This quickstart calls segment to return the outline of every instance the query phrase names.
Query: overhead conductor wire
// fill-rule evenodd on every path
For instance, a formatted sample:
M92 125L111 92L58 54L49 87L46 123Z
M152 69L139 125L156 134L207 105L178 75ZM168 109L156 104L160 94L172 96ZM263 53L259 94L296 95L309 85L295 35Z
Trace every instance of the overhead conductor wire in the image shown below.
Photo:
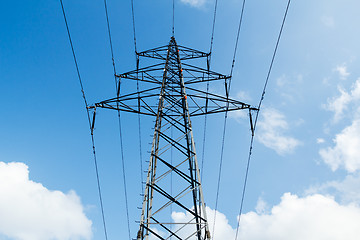
M118 110L118 114L119 134L120 140L121 160L122 167L123 183L124 187L125 203L127 220L128 234L129 239L131 239L130 224L129 217L128 198L127 191L126 176L125 169L124 150L123 145L122 132L121 117L120 110ZM108 32L109 42L111 53L113 69L114 74L115 86L117 88L116 72L116 68L115 64L113 47L111 33L110 24L108 14L107 2L104 0L104 5L107 24L107 28ZM120 89L120 79L118 85L119 89ZM119 109L118 103L117 101L117 108ZM117 93L121 92L116 90Z
M237 240L239 230L240 226L240 222L243 208L243 205L245 194L247 183L249 169L250 165L253 146L254 136L254 134L256 127L261 106L264 99L265 94L269 79L272 69L275 58L280 41L286 19L291 1L292 0L288 0L287 6L285 12L282 22L279 34L277 40L276 45L274 50L269 68L265 82L262 94L258 106L258 110L256 113L252 135L250 143L250 147L248 157L247 164L244 181L240 206L238 217L238 222L236 231L235 240Z
M215 228L216 224L216 216L218 204L218 200L220 188L223 159L224 150L225 144L225 140L227 121L228 115L228 111L226 111L225 114L224 118L224 122L222 138L222 142L219 167L218 179L216 196L215 209L213 225L213 232L212 234L214 239ZM225 85L226 95L228 99L230 91L232 77L233 75L233 70L235 65L236 55L238 47L239 38L242 24L243 17L245 6L245 0L243 0L240 17L237 31L237 35L235 43L234 51L231 68L230 72L230 76L228 85ZM229 105L227 101L227 109Z
M175 28L175 0L173 0L172 3L172 14L173 12L172 17L172 36L174 36Z
M134 2L135 1L131 0L131 8L132 16L133 32L133 37L134 41L135 53L137 53L136 34L135 21L134 6Z
M60 0L60 2L64 19L71 48L74 61L82 93L82 97L83 97L87 113L87 116L91 133L91 137L93 153L94 162L96 173L98 192L100 203L102 217L104 232L105 238L106 240L108 239L107 235L107 231L105 217L103 203L101 189L99 174L96 155L94 138L93 134L92 127L89 110L88 105L85 94L81 77L73 45L67 20L62 0Z
M208 73L210 70L211 60L211 56L213 47L213 43L215 27L216 17L218 2L218 0L215 0L214 10L212 26L212 31L211 35L210 44L209 55L207 61L207 67ZM201 170L200 172L201 174L201 179L202 181L204 165L206 138L207 120L207 114L205 114L204 121L203 143L202 148ZM209 81L207 81L207 85L206 96L207 97L209 90Z
M138 128L139 144L139 148L140 168L141 188L141 192L144 193L144 189L143 184L144 184L143 173L143 161L142 146L141 135L142 137L141 128L141 116L139 112L138 113ZM135 18L134 7L134 2L135 1L131 0L131 9L132 17L133 33L134 49L136 61L136 69L138 70L139 68L139 57L137 53L137 49L136 32ZM138 71L137 73L137 80L136 82L137 86L138 98L140 98L140 93L139 95L140 89L138 75Z

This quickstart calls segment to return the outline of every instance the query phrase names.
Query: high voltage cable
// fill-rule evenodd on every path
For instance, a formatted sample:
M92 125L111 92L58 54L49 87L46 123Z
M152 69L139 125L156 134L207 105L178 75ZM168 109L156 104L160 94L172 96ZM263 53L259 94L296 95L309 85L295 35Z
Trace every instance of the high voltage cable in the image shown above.
M203 176L204 163L205 153L205 147L206 137L207 121L207 113L204 118L204 125L203 138L202 153L201 168L201 172L200 170L201 175L200 178L202 182ZM207 94L209 90L209 81L207 84Z
M248 175L250 164L253 146L254 134L256 127L261 106L264 99L265 94L269 79L272 69L274 61L276 55L283 29L286 19L291 1L292 0L288 0L287 6L285 12L282 22L279 34L277 40L276 44L272 57L269 69L267 75L263 90L258 106L258 110L255 118L253 131L251 139L249 153L247 163L242 194L239 213L238 215L239 217L236 233L235 240L237 239L240 223L242 213L243 205L247 183Z
M135 22L134 6L134 2L135 1L131 0L131 5L132 19L133 29L133 33L134 45L135 53L137 53L136 33Z
M110 25L109 20L108 13L107 4L106 0L104 0L104 5L106 17L107 25L108 34L110 47L112 60L113 70L114 71L115 83L116 85L116 70L114 56L113 46L112 41Z
M223 133L222 138L222 142L220 158L218 177L217 189L216 196L215 207L213 229L213 237L214 237L216 222L216 215L218 203L218 199L220 188L221 177L223 161L223 157L225 141L226 129L227 124L228 112L225 112L224 121ZM237 35L235 44L234 51L231 68L230 73L229 85L225 85L227 98L229 97L230 89L231 85L231 81L235 64L236 56L238 45L241 27L242 25L243 16L245 7L245 0L243 0L240 17L239 23L237 31ZM214 14L214 19L213 24L215 24L216 9L217 1L216 2ZM214 30L214 25L213 28Z
M173 19L172 33L172 34L174 38L175 32L175 0L173 0L173 17L172 21Z
M142 148L142 144L141 137L142 139L141 126L141 117L140 113L137 113L138 119L138 126L139 146L139 150L140 170L141 190L141 194L145 193L144 192L144 190L143 183L144 185L143 174L143 159ZM135 22L134 5L133 0L131 0L131 8L132 16L133 30L134 46L136 62L136 68L138 72L139 66L139 57L137 53L136 33ZM140 97L138 73L137 71L136 76L137 79L136 84L138 95L139 99Z
M143 183L143 166L142 161L143 157L142 153L141 130L141 117L139 112L138 115L138 127L139 143L139 147L140 167L140 171L141 185L142 193L144 192ZM134 2L135 1L131 0L131 10L132 16L133 34L134 46L136 61L136 66L138 71L139 65L139 61L137 53L137 49L136 30L135 19L134 6ZM139 94L139 80L137 80L137 90Z
M143 182L143 162L142 164L143 157L142 150L142 146L141 135L142 137L141 128L141 120L139 112L138 115L138 127L139 143L139 149L140 165L140 171L141 185L141 189L142 193L144 193ZM139 88L137 83L137 89L139 93Z
M241 12L240 17L237 33L236 41L234 50L234 54L233 56L231 69L230 74L229 87L228 92L230 91L231 79L232 79L233 71L235 64L236 56L238 45L240 33L241 28L242 24L243 17L245 6L245 4L246 0L243 0Z
M83 87L82 80L80 74L76 57L72 41L68 24L62 0L60 0L60 2L64 19L71 48L74 61L82 93L82 97L83 97L87 113L87 117L89 123L90 131L92 127L88 105ZM92 131L91 132L91 137L93 153L94 162L96 174L97 182L98 192L100 203L102 217L104 232L105 238L106 240L108 239L107 234L105 217L103 203L101 190L100 181L97 162L95 147L94 137Z
M129 219L128 200L126 180L125 169L124 157L124 153L122 137L121 117L121 115L120 110L118 110L118 116L119 130L120 140L121 156L122 162L121 160L122 166L122 171L124 187L125 200L126 208L127 221L128 229L129 240L131 240L130 225ZM120 82L119 83L120 85Z
M141 129L141 117L139 112L138 115L138 127L139 145L139 149L140 167L140 171L141 189L142 193L144 193L143 180L143 166L142 159L143 161L142 146L141 136L142 138ZM135 17L134 6L134 2L135 1L131 0L131 5L132 21L133 31L134 49L136 61L136 65L137 71L139 68L139 58L137 52L137 47L136 32ZM137 80L137 89L138 95L140 98L139 89L139 80ZM120 85L120 80L119 83ZM119 115L120 117L120 112Z
M119 110L118 109L118 114L119 134L120 140L121 160L122 169L123 181L124 188L125 202L127 221L129 239L131 239L130 225L129 216L128 203L127 186L126 181L125 164L123 149L122 129L121 120L121 115ZM107 22L107 26L109 41L110 48L111 52L112 62L114 75L115 85L116 92L118 92L116 88L117 88L116 73L116 68L115 64L113 47L112 40L110 25L109 21L107 4L106 0L104 0L104 5L106 18ZM120 79L119 81L119 90L120 88Z
M225 141L225 137L227 122L227 112L225 112L225 116L223 130L222 143L221 150L219 167L218 180L216 196L215 208L214 217L213 228L213 232L212 234L214 239L215 228L216 224L216 215L218 204L218 200L220 188L221 177L223 161L223 157Z
M213 22L211 36L210 40L210 44L209 55L207 61L207 68L209 72L210 70L211 60L211 56L212 52L214 35L215 28L216 16L217 10L218 0L215 1L214 9ZM205 115L204 120L203 142L202 151L201 170L200 172L201 174L201 180L202 180L204 164L205 152L206 133L207 125L207 115ZM209 82L207 82L207 89L206 93L208 94L209 90Z
M214 14L213 17L213 23L212 27L211 40L209 53L210 53L211 55L213 46L214 32L215 28L216 16L217 10L218 0L215 0Z

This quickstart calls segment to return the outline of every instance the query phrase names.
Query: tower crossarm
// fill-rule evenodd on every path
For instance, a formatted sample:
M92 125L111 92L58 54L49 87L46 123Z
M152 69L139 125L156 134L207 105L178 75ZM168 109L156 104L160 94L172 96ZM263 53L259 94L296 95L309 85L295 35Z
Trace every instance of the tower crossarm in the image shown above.
M178 45L179 56L181 61L186 60L198 58L208 57L211 53L206 53L201 51ZM167 57L167 54L168 46L163 46L155 48L140 52L136 54L140 57L144 57L158 59L166 61Z
M210 114L247 109L251 111L257 111L257 108L243 102L215 94L188 87L187 95L183 96L181 93L177 93L175 88L172 95L165 95L164 98L169 104L164 106L164 112L169 116L177 116L180 114L174 111L174 104L180 104L183 97L187 98L189 106L189 113L191 117ZM102 101L93 105L98 108L105 108L122 111L142 114L145 115L156 116L158 107L157 102L159 97L158 93L161 88L160 86L138 92L137 92Z
M183 75L185 85L193 84L198 83L215 81L224 80L230 79L230 76L225 75L209 70L189 64L183 63L182 66L183 66L181 70ZM162 76L164 69L164 64L162 63L149 66L117 75L116 75L119 79L124 80L132 80L162 85ZM169 74L176 76L180 74L177 69L170 69Z

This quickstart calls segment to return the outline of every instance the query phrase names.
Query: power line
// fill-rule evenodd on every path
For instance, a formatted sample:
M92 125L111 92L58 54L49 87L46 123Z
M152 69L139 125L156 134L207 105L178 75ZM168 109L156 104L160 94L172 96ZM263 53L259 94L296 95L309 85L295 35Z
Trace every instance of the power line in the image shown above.
M207 59L207 67L208 73L210 70L211 60L211 56L212 52L214 35L215 28L216 16L217 10L218 0L215 1L214 9L212 29L210 41L210 44L209 55ZM202 149L201 169L200 174L201 172L201 181L203 178L204 161L205 155L205 147L206 139L207 121L207 115L205 115L204 120L203 142ZM209 89L209 82L207 82L207 86L206 95L208 95Z
M141 139L142 135L141 130L141 120L140 113L138 113L138 127L139 145L139 149L140 167L140 171L141 185L141 189L142 193L144 193L143 182L144 182L143 177L143 164L142 159L143 161L142 148L142 143ZM140 90L139 87L139 83L137 80L137 91L139 94ZM140 94L137 95L140 97Z
M125 202L127 219L128 232L129 240L131 240L130 226L129 217L128 200L126 178L125 172L124 153L123 143L122 136L121 117L120 110L118 110L118 114L119 132L120 139L121 157L122 171L124 187ZM120 85L120 82L119 83Z
M201 172L200 170L201 176L201 182L203 179L203 172L204 166L205 150L206 137L207 123L207 115L205 115L204 120L204 125L203 138L202 151L201 168ZM208 95L209 89L209 81L207 84L207 89L206 91Z
M83 87L82 79L81 78L79 69L75 53L72 41L68 24L62 0L60 0L61 7L65 23L70 44L74 61L82 93L82 97L83 97L87 113L87 117L89 123L90 131L92 127L90 116L88 105ZM104 232L105 238L106 240L108 239L107 234L105 217L103 203L101 189L99 174L96 155L94 138L93 133L91 130L91 137L93 153L94 162L96 174L97 182L98 192L100 203L102 217Z
M210 48L209 52L211 55L212 51L213 45L214 34L215 26L216 18L217 10L218 0L216 0L215 3L214 9L213 22L212 28L211 39Z
M235 64L236 56L238 45L240 33L241 28L242 24L243 17L245 6L245 4L246 0L243 0L241 12L239 22L237 33L236 41L234 51L232 62L232 64L230 74L229 87L228 92L230 91L230 87L232 75L233 75L233 71Z
M174 36L175 28L175 0L173 0L172 3L172 36Z
M222 142L221 150L219 168L218 179L216 197L215 208L213 224L213 232L212 234L214 239L215 228L216 224L216 215L218 204L218 200L220 189L221 177L223 161L223 156L225 144L225 137L226 133L227 119L228 115L226 114L229 112L225 112L224 125L223 127Z
M224 125L223 129L222 142L220 158L218 177L217 189L216 196L215 207L213 229L213 237L214 237L216 222L216 215L218 204L218 199L220 188L221 177L223 161L223 157L225 145L225 140L227 121L228 113L226 110L224 118ZM240 33L245 6L245 0L243 0L240 17L235 45L230 74L229 84L228 85L225 79L225 83L226 97L229 98L230 89L234 66L235 66L236 53L237 51ZM217 0L216 0L215 7L214 15L213 28L214 30L214 28L216 13ZM211 43L211 48L212 46L212 41ZM227 107L229 106L227 102Z
M113 46L112 42L111 31L109 20L108 13L107 4L106 0L104 0L104 5L106 17L107 25L108 34L110 47L111 52L112 62L114 74L115 76L116 74L116 70L114 56ZM116 76L115 77L115 85L116 83Z
M263 90L258 106L258 110L255 118L253 131L251 139L250 146L247 163L243 187L241 200L239 214L239 218L236 233L235 240L237 239L240 223L242 213L243 205L245 194L247 183L249 169L250 165L253 146L254 134L256 127L260 110L260 108L264 99L265 94L269 79L272 69L274 61L276 55L283 29L286 19L291 1L292 0L288 0L287 6L286 9L281 26L279 34L277 40L275 48L273 53L272 58L269 69L267 75Z
M121 160L122 169L123 181L124 188L125 202L127 221L128 233L129 239L131 239L130 224L129 217L128 202L127 187L126 180L125 165L123 146L122 133L121 120L121 116L120 111L118 111L118 115L119 133L120 140ZM107 23L107 28L108 32L109 42L111 52L112 62L114 75L115 85L115 89L118 93L117 88L116 69L115 64L113 47L112 40L110 25L109 21L107 4L106 0L104 0L104 4L105 12ZM120 88L120 80L119 82L119 90ZM136 43L135 45L135 50L136 48Z
M135 1L131 0L131 5L132 19L133 29L133 33L134 45L135 53L137 53L137 47L136 34L135 21L134 6L134 2Z
M211 56L212 52L214 35L215 27L216 16L217 10L218 0L215 1L214 9L213 22L211 36L210 44L209 55L207 61L207 68L209 72L210 70L211 60ZM207 115L205 115L204 120L203 142L202 151L201 170L201 181L203 177L204 162L205 154L206 132L207 126ZM207 82L207 88L206 92L208 95L209 89L209 82Z
M144 193L144 189L143 184L144 180L143 179L143 162L142 145L141 136L142 138L141 127L141 117L139 112L138 115L138 127L139 147L139 153L140 171L141 191L141 193ZM139 67L139 57L137 53L136 33L135 23L134 4L133 0L131 0L131 6L132 18L133 30L134 48L135 52L136 64L136 68L138 71ZM140 97L139 84L139 79L138 81L137 79L136 84L138 95L139 99ZM136 75L138 79L138 72Z

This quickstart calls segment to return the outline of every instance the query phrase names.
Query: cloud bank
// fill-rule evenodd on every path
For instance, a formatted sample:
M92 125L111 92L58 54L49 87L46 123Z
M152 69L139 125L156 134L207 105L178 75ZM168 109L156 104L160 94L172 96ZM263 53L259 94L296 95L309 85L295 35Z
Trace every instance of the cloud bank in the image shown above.
M241 227L238 239L257 240L301 240L305 239L312 240L344 240L342 239L353 240L358 239L360 232L358 225L360 218L360 207L351 204L345 205L340 205L331 197L318 194L310 195L302 198L286 192L282 197L280 203L272 208L270 214L262 214L251 212L244 214L241 219Z
M315 240L357 240L360 233L360 229L358 224L360 221L360 209L358 205L354 204L338 204L331 195L314 194L302 197L289 193L285 193L281 198L281 202L277 205L273 206L269 212L261 210L256 212L252 211L242 215L240 227L236 240L244 239L249 240ZM228 219L224 214L217 212L216 217L215 233L211 239L226 240L235 240L236 234L236 228L230 225ZM181 222L189 222L194 216L181 212L173 212L172 219ZM213 233L213 223L215 211L207 207L207 213L209 224L210 232ZM190 234L184 229L179 236Z
M28 166L22 163L15 162L9 163L0 162L0 234L4 235L11 239L28 240L47 240L51 239L58 240L76 240L85 239L87 240L92 238L92 229L91 231L92 222L85 216L83 207L77 195L73 190L66 194L59 191L53 191L49 190L39 183L34 182L29 179L29 173Z

